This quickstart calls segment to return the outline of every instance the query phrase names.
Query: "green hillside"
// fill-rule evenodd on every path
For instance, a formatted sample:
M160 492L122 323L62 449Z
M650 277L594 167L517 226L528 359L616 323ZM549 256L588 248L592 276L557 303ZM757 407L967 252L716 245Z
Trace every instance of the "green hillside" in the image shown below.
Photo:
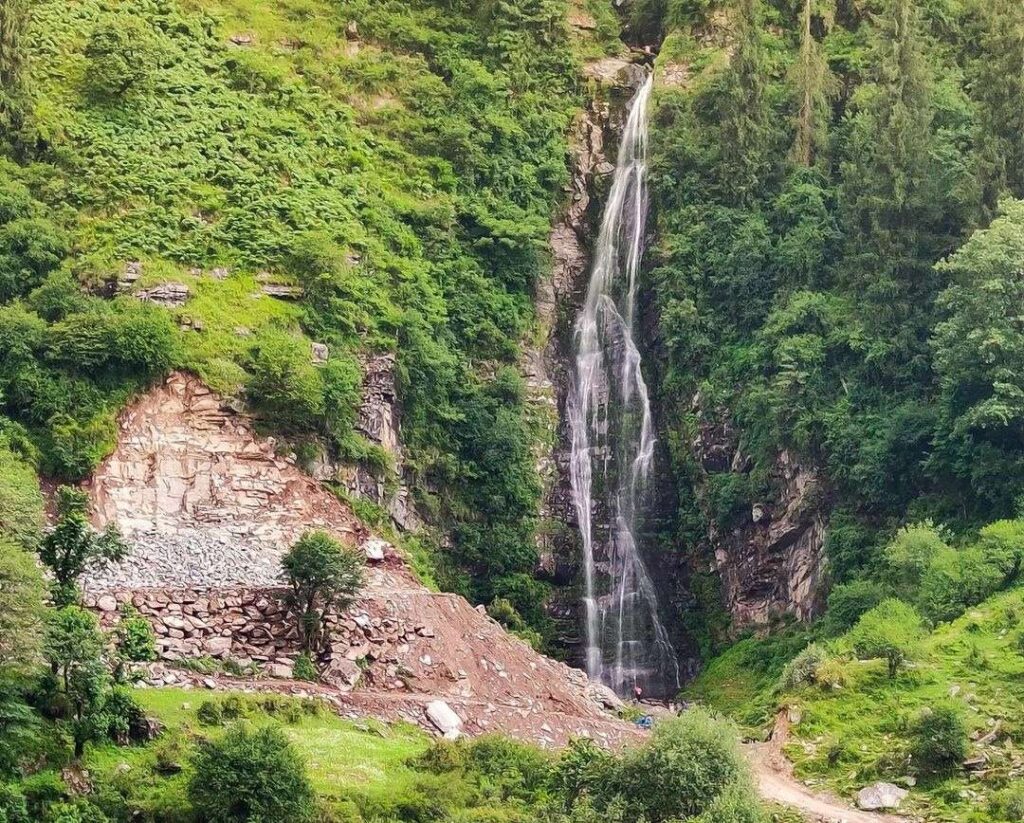
M8 132L11 159L1 169L4 179L0 394L10 436L31 441L30 454L45 474L68 481L83 478L113 446L115 415L126 399L173 367L193 370L221 392L239 393L307 458L322 448L388 475L396 467L352 432L362 353L393 350L398 356L404 439L421 506L456 539L442 579L480 601L506 596L543 630L533 544L538 487L529 454L532 433L514 364L532 323L531 287L546 264L548 222L567 178L565 134L582 97L577 55L602 51L601 34L571 39L564 3L320 2L111 2L33 2L21 38L24 66ZM169 282L188 286L189 302L169 313L126 297L107 299L131 266L138 289ZM266 284L299 287L302 299L288 302L261 293ZM331 360L321 369L309 363L309 340L329 344Z

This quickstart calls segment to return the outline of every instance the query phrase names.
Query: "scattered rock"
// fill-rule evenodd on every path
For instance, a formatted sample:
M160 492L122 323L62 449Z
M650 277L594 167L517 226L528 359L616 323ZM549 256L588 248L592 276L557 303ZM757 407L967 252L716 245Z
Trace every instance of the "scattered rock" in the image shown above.
M125 270L118 279L117 290L122 293L130 291L137 280L141 277L143 269L143 264L139 261L130 261L125 264Z
M293 675L293 666L282 662L278 662L276 663L272 663L267 666L267 673L272 677L276 679L291 679Z
M96 600L96 608L102 612L113 612L117 611L118 606L116 598L111 595L103 595Z
M435 727L441 732L445 739L454 740L459 738L462 733L463 721L444 700L436 700L429 703L426 708L426 716Z
M347 23L345 34L347 40L354 41L359 39L359 31L357 21L352 20Z
M361 678L362 672L356 663L348 659L335 657L322 673L322 681L341 689L351 689L355 687Z
M311 342L311 357L313 364L319 365L327 362L329 358L329 347L325 344L317 342Z
M137 297L141 300L159 305L168 308L176 308L182 306L188 299L190 293L189 289L185 284L172 282L158 285L146 290L137 293Z
M280 299L287 300L297 300L302 298L304 292L301 286L275 283L266 283L261 286L261 290L263 294Z
M573 28L582 31L592 31L596 29L596 22L593 16L580 10L577 10L570 13L568 17L568 23Z
M858 808L867 811L874 811L898 808L904 798L908 795L908 791L891 783L880 781L861 789L857 794L856 800Z
M248 46L253 44L255 40L254 34L248 33L237 33L230 36L230 40L234 45L241 46Z
M624 701L609 687L602 683L598 682L591 682L587 687L587 691L588 697L600 706L608 710L617 711L625 705Z
M385 558L386 550L392 548L390 543L379 538L370 538L363 543L361 547L368 561L373 562L382 562Z

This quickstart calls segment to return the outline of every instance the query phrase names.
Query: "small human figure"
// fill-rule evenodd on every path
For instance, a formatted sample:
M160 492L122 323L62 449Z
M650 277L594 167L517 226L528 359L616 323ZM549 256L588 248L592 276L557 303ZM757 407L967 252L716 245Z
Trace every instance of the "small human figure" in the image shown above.
M643 695L643 688L639 685L635 685L633 690L635 699L638 704L641 700Z

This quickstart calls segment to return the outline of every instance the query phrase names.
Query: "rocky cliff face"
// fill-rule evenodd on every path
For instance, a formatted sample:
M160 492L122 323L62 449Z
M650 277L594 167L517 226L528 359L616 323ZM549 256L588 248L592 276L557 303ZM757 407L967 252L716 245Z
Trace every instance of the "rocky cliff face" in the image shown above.
M404 531L416 531L425 525L416 508L405 463L401 437L401 412L396 381L396 356L392 353L377 353L362 357L363 377L360 407L358 411L355 428L368 442L380 448L391 464L392 476L376 467L338 463L322 455L311 468L312 473L318 480L340 482L350 494L368 500L386 510L396 527Z
M498 728L548 746L582 734L613 746L633 734L633 730L602 712L596 700L609 700L578 671L539 655L460 597L432 592L418 582L397 550L375 537L336 496L298 468L292 457L277 455L274 439L258 437L249 418L231 409L196 378L177 373L129 407L121 417L118 447L89 482L97 525L118 524L130 545L129 557L113 567L91 572L83 583L89 602L112 623L119 603L131 602L151 620L158 634L160 654L168 661L207 655L258 668L261 678L287 677L299 649L282 598L277 570L281 555L305 531L317 527L367 554L369 577L358 601L336 623L334 641L321 660L326 676L347 705L387 717L404 717L430 726L423 708L432 699L443 698L457 712L469 733Z
M724 604L736 629L767 626L780 616L791 615L802 621L815 617L822 610L826 569L824 546L827 528L826 507L827 489L813 466L800 464L789 451L780 451L772 465L768 486L773 491L768 499L757 501L725 530L710 520L708 538L714 566L721 579ZM693 453L705 478L711 473L728 472L744 474L750 471L750 461L739 448L736 434L724 409L712 414L703 414L698 433L691 445Z

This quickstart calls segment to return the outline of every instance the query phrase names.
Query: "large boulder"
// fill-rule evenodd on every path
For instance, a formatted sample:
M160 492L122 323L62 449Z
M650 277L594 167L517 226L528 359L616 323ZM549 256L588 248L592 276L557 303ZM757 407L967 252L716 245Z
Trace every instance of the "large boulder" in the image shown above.
M907 790L888 782L880 781L863 788L858 792L856 800L858 808L868 811L884 810L897 808L908 794Z
M426 708L426 716L430 721L442 734L445 739L454 740L461 736L463 721L444 700L436 700L429 703Z

